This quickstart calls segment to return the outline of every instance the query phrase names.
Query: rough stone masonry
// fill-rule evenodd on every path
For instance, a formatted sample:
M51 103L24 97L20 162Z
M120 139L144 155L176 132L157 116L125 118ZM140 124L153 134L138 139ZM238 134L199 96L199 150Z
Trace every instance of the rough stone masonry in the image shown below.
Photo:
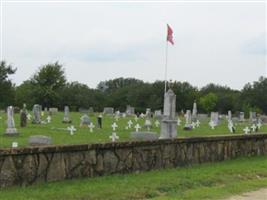
M0 149L0 187L6 187L16 185L28 185L45 182L57 181L67 179L90 177L100 176L121 173L121 174L165 168L171 168L207 162L215 162L242 156L267 155L267 134L256 134L254 135L218 136L210 137L200 137L177 139L171 139L148 141L139 141L98 144L68 145L19 148L10 148Z

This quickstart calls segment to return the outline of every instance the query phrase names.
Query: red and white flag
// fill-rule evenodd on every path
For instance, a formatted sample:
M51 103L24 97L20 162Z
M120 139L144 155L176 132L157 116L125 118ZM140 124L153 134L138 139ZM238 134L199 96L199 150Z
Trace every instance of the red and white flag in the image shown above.
M167 41L168 41L173 45L174 45L173 36L173 31L169 25L167 23Z

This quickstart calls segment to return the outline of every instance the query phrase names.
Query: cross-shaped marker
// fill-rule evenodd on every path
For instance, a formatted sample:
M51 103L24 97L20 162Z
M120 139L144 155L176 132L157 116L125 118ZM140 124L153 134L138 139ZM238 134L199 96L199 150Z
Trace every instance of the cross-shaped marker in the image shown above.
M250 130L247 126L244 130L243 128L244 133L247 134L251 131Z
M180 126L181 125L181 121L178 117L177 121L177 125Z
M257 125L257 126L259 130L262 126L261 122L260 121Z
M94 128L95 128L95 125L91 122L88 126L90 130L91 134L92 133Z
M51 123L51 116L48 116L47 119L47 123Z
M111 125L111 126L113 130L114 132L118 126L115 122Z
M193 129L197 128L196 127L196 123L194 122L191 124Z
M130 119L127 123L129 128L131 128L131 127L133 123Z
M232 133L233 133L233 123L229 121L228 126L229 131Z
M138 132L141 127L139 124L136 124L134 128L136 129L136 132Z
M155 122L155 126L158 127L159 127L160 123L157 119Z
M76 130L77 129L73 126L67 127L67 130L70 131L70 135L74 135L74 133Z
M12 142L12 148L17 148L18 146L18 142Z
M108 137L113 141L111 142L115 142L117 138L118 139L119 139L119 135L118 137L114 131L111 136Z
M252 131L255 132L257 127L254 123L251 127Z
M118 115L115 115L115 120L118 121L119 117Z
M196 122L196 127L199 127L200 125L200 121L198 119Z
M212 120L211 122L210 120L209 125L211 128L212 129L214 130L216 125L215 124Z
M137 122L139 118L138 119L137 115L135 115L135 118L134 118L136 122Z
M27 119L30 120L31 120L32 117L30 113L27 115Z

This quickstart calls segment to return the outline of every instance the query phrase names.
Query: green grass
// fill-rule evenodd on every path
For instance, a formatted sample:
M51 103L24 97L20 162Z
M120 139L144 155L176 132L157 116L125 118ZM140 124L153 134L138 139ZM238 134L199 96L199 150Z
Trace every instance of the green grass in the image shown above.
M3 113L0 115L3 119L0 119L0 147L11 147L12 142L18 142L19 146L27 146L29 136L34 135L44 135L51 136L54 144L73 144L92 143L109 142L110 140L109 136L111 135L112 131L111 125L115 118L106 115L103 119L103 129L97 129L96 127L93 133L89 133L89 128L85 127L79 128L81 113L70 113L74 125L77 129L75 135L71 136L68 131L51 129L54 128L65 128L69 126L69 124L62 124L63 114L64 113L60 112L52 116L52 123L45 125L40 125L32 124L29 120L27 128L19 128L19 114L15 114L15 123L20 135L15 137L10 137L4 136L6 125L6 117ZM231 134L228 129L225 120L214 130L208 127L208 122L202 122L199 128L191 131L186 131L182 130L184 119L183 120L182 126L178 127L178 137L206 136L213 135L224 135ZM125 118L120 118L117 123L119 127L116 134L120 137L119 141L125 141L130 140L129 136L131 131L135 131L133 127L131 130L125 130L125 126L127 125L127 121L131 118L133 122L135 122L133 117L129 117ZM237 124L237 134L243 133L243 128L248 124L242 123ZM160 129L155 127L154 124L152 131L153 131L159 134ZM267 132L267 126L265 125L261 128L260 132ZM96 115L90 116L94 124L96 125ZM142 126L144 125L144 119L139 119L138 123ZM43 120L45 120L47 116L43 116Z
M96 200L113 200L144 199L163 200L177 199L190 200L213 199L220 199L228 197L232 195L254 190L263 187L267 187L267 157L260 156L251 158L239 158L239 159L210 164L195 165L191 167L184 168L168 169L141 173L137 174L121 175L117 175L87 179L71 180L53 183L41 184L36 186L24 187L16 187L0 190L0 199L11 200L34 200L51 199L55 200L63 199L68 200L72 199L81 200L91 199Z

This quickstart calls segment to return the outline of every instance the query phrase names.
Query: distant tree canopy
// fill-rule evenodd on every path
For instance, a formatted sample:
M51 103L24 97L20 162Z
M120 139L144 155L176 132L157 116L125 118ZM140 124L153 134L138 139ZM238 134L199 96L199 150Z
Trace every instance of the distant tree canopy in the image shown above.
M8 65L5 61L1 61L0 64L0 107L3 108L4 108L15 103L15 88L11 81L11 80L8 79L8 77L16 72L16 69L11 66L10 64Z
M0 65L0 108L4 109L9 105L13 105L21 107L25 102L30 109L36 103L40 104L44 107L56 107L63 109L65 105L69 105L72 111L82 108L86 108L93 107L95 111L103 111L103 107L109 106L124 112L127 105L134 106L137 112L144 112L147 107L153 110L162 109L163 105L164 89L164 81L156 81L153 83L149 83L133 78L117 78L112 80L100 81L96 89L89 88L87 85L77 82L67 82L63 66L57 62L41 66L37 72L32 77L16 87L11 82L8 77L16 72L16 69L2 61ZM199 112L205 112L218 111L221 113L227 113L229 109L233 112L242 111L246 112L253 111L261 112L267 114L267 78L262 77L257 81L246 84L241 91L235 90L225 86L216 85L211 83L199 89L186 82L182 82L176 81L172 83L172 88L176 95L176 107L177 111L192 109L193 103L196 100Z

